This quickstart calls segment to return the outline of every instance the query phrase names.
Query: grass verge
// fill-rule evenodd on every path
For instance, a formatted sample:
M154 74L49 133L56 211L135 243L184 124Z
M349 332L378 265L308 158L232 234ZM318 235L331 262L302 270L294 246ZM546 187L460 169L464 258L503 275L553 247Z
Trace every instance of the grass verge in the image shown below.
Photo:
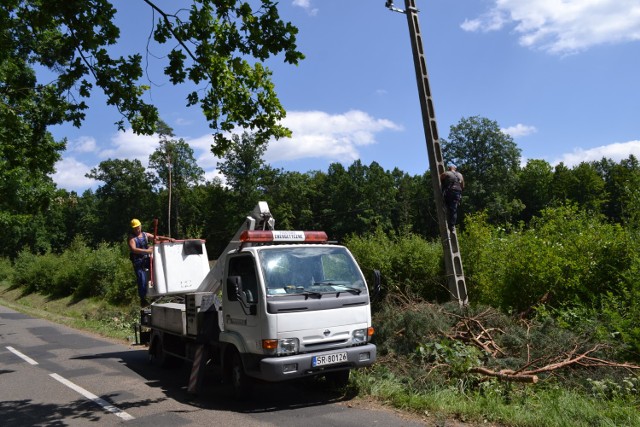
M128 343L132 343L134 339L133 325L138 321L139 308L135 305L115 307L102 300L95 298L83 299L76 302L73 297L53 298L35 293L25 293L23 288L15 287L3 280L0 284L0 301L4 306L23 313L89 332L96 333L104 337Z

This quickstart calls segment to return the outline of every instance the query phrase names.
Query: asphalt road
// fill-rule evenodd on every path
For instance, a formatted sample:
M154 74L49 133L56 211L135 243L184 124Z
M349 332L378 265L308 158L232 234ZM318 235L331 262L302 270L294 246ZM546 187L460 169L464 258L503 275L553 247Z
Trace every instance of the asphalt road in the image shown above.
M189 365L166 371L148 364L146 348L124 345L40 319L36 319L0 306L0 423L3 427L16 426L84 426L97 423L101 426L116 425L155 426L217 425L250 427L255 426L355 427L366 426L424 426L419 420L410 419L388 410L367 408L353 404L350 398L325 389L316 380L277 384L258 384L250 401L240 403L230 398L230 392L215 372L207 372L203 389L198 396L189 395L186 387L190 370Z

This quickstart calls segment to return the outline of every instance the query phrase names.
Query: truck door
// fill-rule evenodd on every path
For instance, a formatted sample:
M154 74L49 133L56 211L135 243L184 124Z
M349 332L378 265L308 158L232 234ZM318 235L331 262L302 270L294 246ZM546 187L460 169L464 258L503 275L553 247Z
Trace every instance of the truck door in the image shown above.
M258 327L258 322L260 307L258 303L260 296L260 292L254 259L251 254L239 254L229 258L224 299L224 327L226 331L235 331L241 336L249 351L259 351L260 331ZM235 290L234 281L237 285L237 293Z

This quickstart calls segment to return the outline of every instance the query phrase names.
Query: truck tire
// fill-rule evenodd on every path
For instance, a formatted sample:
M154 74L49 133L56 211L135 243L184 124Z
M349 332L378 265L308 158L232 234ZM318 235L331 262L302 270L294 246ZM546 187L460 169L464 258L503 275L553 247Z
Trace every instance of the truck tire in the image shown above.
M233 395L238 400L245 400L250 398L253 387L253 379L246 375L240 354L236 350L231 357L230 375L231 385L233 389Z
M327 382L331 387L336 388L343 388L347 386L349 382L350 370L346 369L347 370L336 371L325 374L325 378Z
M171 368L177 366L180 360L174 356L167 354L164 350L164 345L162 337L160 334L156 334L152 340L149 349L149 360L152 365L157 366L161 368Z

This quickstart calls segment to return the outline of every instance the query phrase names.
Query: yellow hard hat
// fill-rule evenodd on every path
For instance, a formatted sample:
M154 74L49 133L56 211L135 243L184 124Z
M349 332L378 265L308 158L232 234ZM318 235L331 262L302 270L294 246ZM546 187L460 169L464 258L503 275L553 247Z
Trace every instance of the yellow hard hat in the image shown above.
M132 219L131 222L131 227L134 228L141 226L141 222L137 219Z

